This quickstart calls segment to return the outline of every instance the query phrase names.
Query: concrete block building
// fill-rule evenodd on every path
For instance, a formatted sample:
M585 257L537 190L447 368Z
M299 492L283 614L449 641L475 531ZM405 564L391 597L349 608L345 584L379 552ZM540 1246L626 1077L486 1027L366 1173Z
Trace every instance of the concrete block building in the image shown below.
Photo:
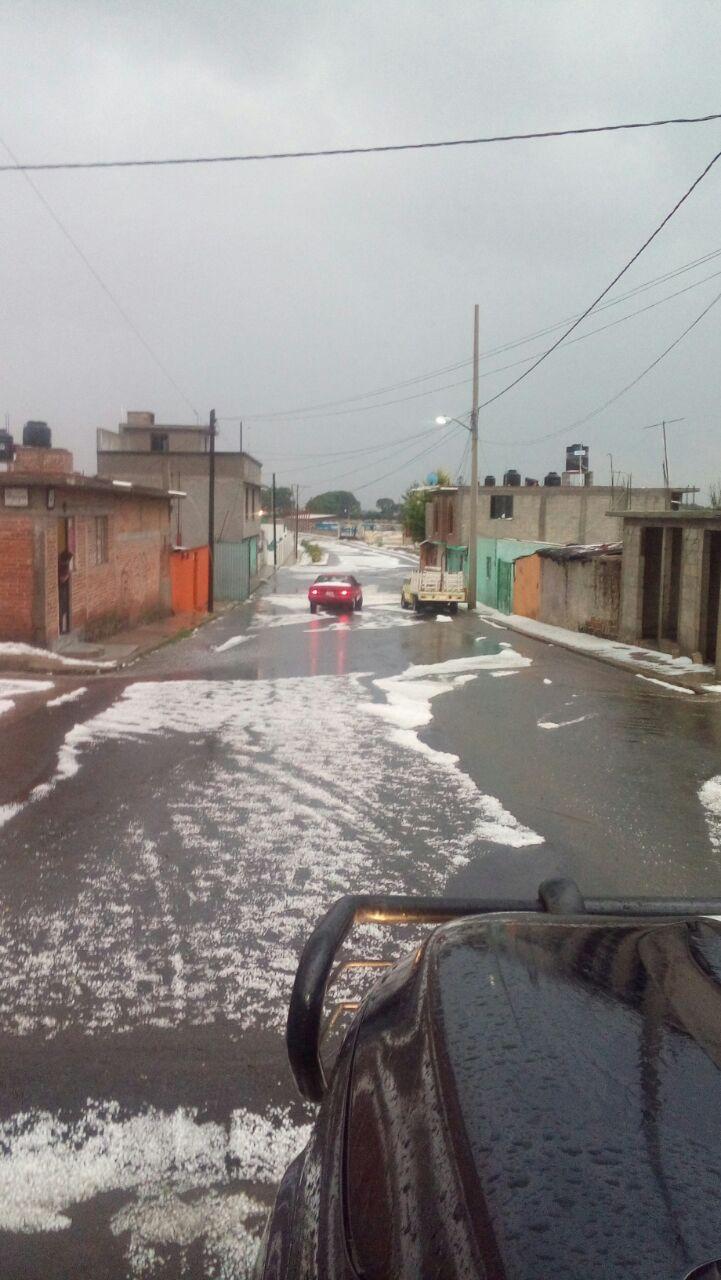
M169 556L173 499L167 492L142 484L119 488L110 481L74 473L71 453L63 449L19 447L0 472L0 640L19 641L46 648L60 647L65 637L92 640L170 612L171 597Z
M190 548L208 545L209 447L209 428L205 426L156 423L153 412L130 411L116 432L100 429L97 433L97 467L99 476L185 492L186 499L176 513L175 544ZM260 462L245 452L224 450L215 446L215 528L216 550L214 580L216 599L245 599L257 572L260 535L262 466Z
M721 627L719 619L721 600L721 512L687 509L653 514L643 509L625 512L623 520L623 558L619 639L629 642L640 642L721 667Z

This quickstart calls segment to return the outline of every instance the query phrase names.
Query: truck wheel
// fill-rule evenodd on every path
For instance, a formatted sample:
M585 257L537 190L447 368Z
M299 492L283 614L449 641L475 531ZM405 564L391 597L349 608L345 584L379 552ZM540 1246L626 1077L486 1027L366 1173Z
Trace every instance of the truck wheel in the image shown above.
M409 604L406 600L405 596L402 592L400 601L401 607L404 610L409 608Z
M314 615L317 611L317 603L310 603L310 612Z
M449 614L454 617L458 612L458 602L451 602L449 605Z
M420 601L417 596L413 596L413 606L416 614L419 615L423 612L423 607Z
M355 607L356 611L362 610L363 604L363 598L359 597L356 601Z

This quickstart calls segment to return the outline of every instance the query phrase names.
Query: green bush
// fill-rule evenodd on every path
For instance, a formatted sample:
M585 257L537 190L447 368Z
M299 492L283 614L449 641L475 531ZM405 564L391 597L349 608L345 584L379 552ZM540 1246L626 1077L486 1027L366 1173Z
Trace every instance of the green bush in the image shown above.
M303 548L309 556L313 565L322 559L323 552L320 546L307 540L302 540L301 544Z

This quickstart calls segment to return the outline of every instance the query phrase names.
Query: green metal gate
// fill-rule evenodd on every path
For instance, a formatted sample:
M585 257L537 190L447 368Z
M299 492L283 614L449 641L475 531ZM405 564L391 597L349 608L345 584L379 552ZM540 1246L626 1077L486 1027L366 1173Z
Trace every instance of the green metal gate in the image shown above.
M214 569L213 581L215 598L220 601L245 601L250 593L250 538L238 542L217 542L215 546Z
M502 613L512 614L513 600L514 562L498 561L497 566L497 607Z

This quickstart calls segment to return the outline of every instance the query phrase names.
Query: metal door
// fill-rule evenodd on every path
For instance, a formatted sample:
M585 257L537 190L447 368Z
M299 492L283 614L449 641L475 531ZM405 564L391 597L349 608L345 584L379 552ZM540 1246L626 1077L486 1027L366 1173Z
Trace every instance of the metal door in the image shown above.
M512 613L514 570L514 562L499 561L497 567L497 608L502 612L508 614Z
M250 593L250 555L249 538L239 542L217 542L215 548L213 581L215 598L219 600L240 601L247 599Z

